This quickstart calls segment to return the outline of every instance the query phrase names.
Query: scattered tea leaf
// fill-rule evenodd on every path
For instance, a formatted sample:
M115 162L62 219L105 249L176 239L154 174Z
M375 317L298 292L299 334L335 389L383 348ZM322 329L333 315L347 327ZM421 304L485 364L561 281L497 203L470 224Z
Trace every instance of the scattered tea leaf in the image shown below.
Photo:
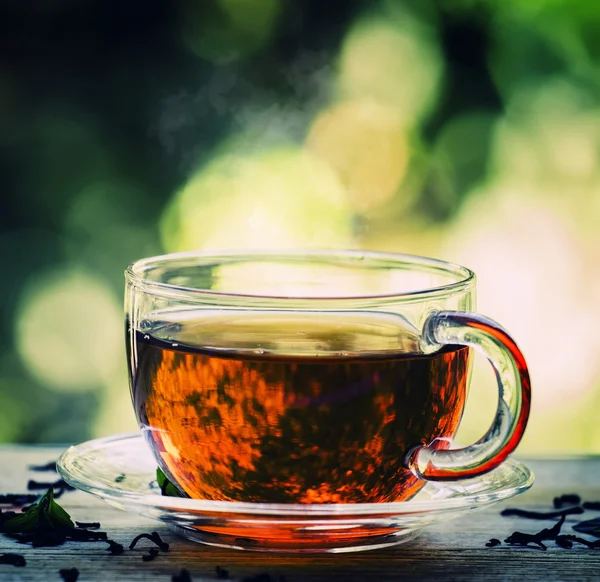
M593 541L593 542L577 536L571 535L562 535L557 537L557 544L568 549L568 548L572 547L574 541L585 546L591 549L600 549L600 540ZM571 544L570 546L567 544Z
M26 566L26 561L23 555L14 553L7 553L3 554L0 554L0 564L12 565L16 567L22 567Z
M494 547L500 545L501 545L501 541L499 539L495 538L491 538L485 545L487 546L485 547Z
M553 519L569 515L576 515L584 513L584 509L581 507L567 507L569 508L546 512L533 511L514 508L508 508L501 511L501 516L510 517L512 516L538 520Z
M115 483L119 483L123 482L126 478L126 475L124 474L119 474L114 480Z
M504 516L517 516L532 519L546 519L562 517L552 528L542 530L536 534L530 534L516 531L504 541L511 545L531 547L531 543L541 549L546 549L546 545L541 542L548 540L554 540L557 546L566 549L572 549L575 544L580 544L590 549L600 549L600 539L593 541L570 534L559 534L567 515L577 515L583 513L587 510L600 510L600 501L589 501L581 502L581 497L574 493L567 493L553 498L553 505L558 510L545 512L533 511L518 509L506 509L500 512ZM600 538L600 517L575 523L572 527L576 531ZM492 539L484 545L491 547L497 546L496 539Z
M192 579L187 569L184 568L180 570L179 574L173 574L171 580L171 582L192 582Z
M561 509L565 507L579 506L581 503L581 499L579 495L572 493L568 493L557 497L553 498L553 505L555 509Z
M29 544L34 548L41 547L52 547L59 546L65 543L67 539L63 533L58 531L35 531L23 534L14 534L10 536L20 543Z
M559 521L551 528L546 528L542 530L537 534L541 539L546 540L555 540L560 533L562 526L566 520L564 514Z
M33 480L29 480L27 484L27 488L29 491L36 490L45 490L49 488L67 490L72 490L75 488L62 479L60 479L54 482L40 482Z
M30 465L28 468L29 470L39 472L56 472L57 470L56 465L56 461L51 461L44 465Z
M20 543L30 544L34 547L49 547L61 545L68 541L87 542L102 541L106 541L107 537L106 532L92 531L76 528L60 529L37 528L29 532L12 534L6 534Z
M577 542L586 546L591 549L600 549L600 540L596 540L592 542L579 537L573 536L573 540Z
M101 527L101 524L98 522L82 522L76 521L75 523L77 527L81 528L90 529L97 529Z
M107 539L108 540L104 540L110 545L107 549L112 555L119 555L123 553L124 549L123 545L122 545L118 543L113 540Z
M79 572L77 568L72 568L68 569L63 569L59 570L59 575L63 578L64 582L76 582L79 576Z
M533 544L545 551L547 548L543 541L552 540L556 540L560 533L561 528L565 521L565 516L563 515L559 521L551 528L545 528L535 534L530 534L516 531L504 540L506 544L527 547L531 547L530 544Z
M156 473L157 482L161 490L161 494L164 496L179 497L185 497L166 476L159 467L157 468Z
M37 501L39 499L39 495L35 494L14 494L10 493L0 495L0 504L7 504L15 506L19 506Z
M156 548L151 548L148 550L148 554L143 555L142 558L143 561L146 562L154 560L158 555L160 551Z
M529 534L521 532L516 531L503 541L510 545L515 545L523 547L530 547L531 542L544 551L548 550L547 549L546 545L542 543L535 534Z
M581 533L583 533L600 537L600 518L595 518L590 520L582 521L574 525L573 524L573 529Z
M558 546L563 548L568 549L572 548L573 544L573 538L574 536L562 534L564 535L558 535L555 541Z
M133 550L140 540L147 539L157 545L161 550L165 551L169 551L169 544L163 541L160 536L157 532L152 532L151 534L145 533L140 534L133 539L129 546L129 550Z

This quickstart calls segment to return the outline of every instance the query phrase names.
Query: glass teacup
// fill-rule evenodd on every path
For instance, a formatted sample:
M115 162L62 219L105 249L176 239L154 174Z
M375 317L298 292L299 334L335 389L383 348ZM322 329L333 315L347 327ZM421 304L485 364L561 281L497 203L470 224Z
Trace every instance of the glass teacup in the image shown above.
M464 267L421 257L357 251L306 252L214 253L204 252L184 253L144 259L133 263L126 271L127 344L131 390L136 417L162 471L185 495L200 499L273 503L371 503L409 500L428 481L474 477L496 468L517 447L526 427L530 405L530 382L524 358L511 337L499 325L475 312L475 275ZM466 402L472 348L485 354L497 373L499 395L498 408L490 430L477 443L460 449L451 449Z

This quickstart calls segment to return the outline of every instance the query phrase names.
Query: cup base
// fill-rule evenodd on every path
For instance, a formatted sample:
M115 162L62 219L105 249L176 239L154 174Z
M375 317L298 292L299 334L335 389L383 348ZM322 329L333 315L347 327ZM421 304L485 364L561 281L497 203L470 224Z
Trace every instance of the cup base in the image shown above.
M421 530L407 530L399 531L395 528L390 528L390 532L370 531L365 527L359 527L352 531L348 531L347 526L342 526L339 532L335 532L335 526L327 525L327 534L319 530L319 526L275 528L260 532L255 526L251 532L230 531L226 528L208 528L185 526L169 523L168 527L177 534L190 540L204 545L221 548L256 552L296 554L347 553L386 548L409 542L419 536Z

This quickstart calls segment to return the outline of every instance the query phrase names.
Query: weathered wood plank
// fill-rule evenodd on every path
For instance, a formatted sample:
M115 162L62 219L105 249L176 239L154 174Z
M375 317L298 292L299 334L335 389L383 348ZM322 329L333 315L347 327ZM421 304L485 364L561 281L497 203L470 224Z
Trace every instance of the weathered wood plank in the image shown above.
M567 492L578 492L587 500L600 500L600 458L582 458L558 460L539 460L527 462L536 471L537 483L531 491L516 499L490 509L473 513L429 529L420 538L395 548L364 553L302 557L226 551L210 548L176 537L162 524L119 511L88 495L78 492L65 494L60 501L77 521L100 521L111 538L127 547L132 538L143 531L158 531L171 545L171 552L160 554L155 561L146 563L140 557L146 552L142 547L119 556L108 555L105 543L67 544L61 547L32 549L0 536L0 553L15 552L24 554L28 563L24 569L0 564L1 582L61 580L58 569L76 567L80 570L80 581L168 581L183 566L191 572L194 582L216 581L215 568L220 565L228 570L232 579L239 580L246 576L268 571L276 581L279 575L285 576L286 582L355 582L399 580L538 580L600 580L600 551L579 548L571 550L557 548L551 541L547 552L503 546L491 549L484 547L490 536L503 539L516 529L533 533L553 523L500 517L500 507L510 506L549 509L554 496ZM29 464L43 464L58 457L60 450L55 448L3 447L0 451L0 492L24 492L27 479L54 480L54 473L33 473L26 471ZM564 533L571 533L570 526L577 517L565 523Z

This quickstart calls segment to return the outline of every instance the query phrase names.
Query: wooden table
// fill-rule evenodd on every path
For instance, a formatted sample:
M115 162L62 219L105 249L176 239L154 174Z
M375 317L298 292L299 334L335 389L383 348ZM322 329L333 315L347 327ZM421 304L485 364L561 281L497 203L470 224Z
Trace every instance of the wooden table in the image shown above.
M486 548L485 543L492 537L503 539L516 530L533 533L545 527L551 527L554 522L501 517L498 512L506 505L551 510L553 497L568 492L578 492L585 500L600 500L600 458L578 458L574 459L524 460L536 473L536 483L532 490L515 499L428 529L417 539L391 549L349 554L297 557L290 555L272 555L214 549L179 538L160 523L116 510L90 495L79 492L67 492L59 501L76 521L100 521L111 538L127 547L135 535L155 530L172 545L169 553L162 553L152 562L143 562L141 557L147 550L140 548L115 557L107 553L103 542L72 543L52 548L31 548L0 535L0 553L10 552L23 554L28 562L24 568L0 564L0 581L61 581L59 569L77 567L80 572L79 581L169 581L183 567L188 568L194 582L216 581L216 566L226 567L232 581L267 572L275 582L282 575L286 582L333 581L363 582L385 580L600 580L600 550L592 550L579 546L570 550L559 548L550 540L547 552L534 549L507 547ZM62 449L47 447L0 446L0 493L23 493L28 479L52 480L57 477L52 473L32 473L26 469L30 464L44 464L57 458ZM563 525L563 533L574 533L570 525L581 517L575 516ZM588 511L582 518L600 517L600 512Z

